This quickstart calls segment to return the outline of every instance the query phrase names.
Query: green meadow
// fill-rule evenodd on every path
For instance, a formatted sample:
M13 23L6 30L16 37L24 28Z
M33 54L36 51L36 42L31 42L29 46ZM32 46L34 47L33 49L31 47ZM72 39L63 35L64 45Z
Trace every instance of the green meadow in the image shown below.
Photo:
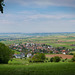
M0 64L0 75L75 75L75 63L71 62L73 63L69 62L60 62L58 63L40 63L28 64L20 65L22 64L13 65L15 64L10 65L12 64L2 64L4 65Z
M30 63L29 64L28 59L13 59L11 62L11 60L7 63L9 64L0 64L0 75L75 75L75 62L67 62L69 61L63 62L61 61L57 63L53 62L49 62L39 63Z

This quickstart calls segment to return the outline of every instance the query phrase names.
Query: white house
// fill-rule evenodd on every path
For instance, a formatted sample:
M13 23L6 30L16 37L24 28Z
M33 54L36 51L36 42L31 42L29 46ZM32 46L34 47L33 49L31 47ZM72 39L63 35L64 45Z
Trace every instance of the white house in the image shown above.
M17 58L22 58L26 56L22 53L20 54L15 54L13 55Z
M66 54L64 51L63 54Z
M64 50L62 50L62 54L66 54L66 51Z
M23 57L19 54L15 55L16 58L21 58Z
M32 56L31 52L30 54L29 52L27 55L28 58Z

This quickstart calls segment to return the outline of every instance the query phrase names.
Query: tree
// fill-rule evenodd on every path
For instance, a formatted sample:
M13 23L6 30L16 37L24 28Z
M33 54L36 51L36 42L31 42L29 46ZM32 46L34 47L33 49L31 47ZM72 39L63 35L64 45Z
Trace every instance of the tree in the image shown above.
M55 56L53 59L54 62L59 62L61 60L59 56Z
M6 6L4 4L4 0L0 0L0 10L2 14L3 12L3 6Z
M55 56L51 58L50 61L51 62L58 62L62 59L58 56Z
M75 54L72 58L72 61L75 62Z
M2 63L3 64L7 64L11 57L12 57L12 53L13 53L11 49L8 49L10 48L4 45L6 44L0 43L0 65Z
M53 61L54 58L52 58L54 57L50 58L50 62L54 62Z
M35 62L44 62L45 58L45 54L43 53L38 53L36 54L32 57L32 60Z

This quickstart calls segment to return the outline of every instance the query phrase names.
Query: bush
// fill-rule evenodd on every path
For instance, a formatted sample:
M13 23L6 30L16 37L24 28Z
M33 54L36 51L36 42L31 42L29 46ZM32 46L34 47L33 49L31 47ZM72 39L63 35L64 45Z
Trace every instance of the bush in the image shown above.
M63 62L65 62L64 58L62 61Z
M73 62L75 62L75 54L72 59Z
M64 59L67 60L67 59L68 58Z
M75 55L73 53L69 53L69 55Z
M7 64L10 59L12 56L12 51L6 46L5 45L5 44L0 43L0 63L5 64Z
M29 63L32 63L34 61L30 60L29 59Z
M45 58L45 54L43 53L38 53L32 57L32 61L35 62L44 62Z
M45 59L48 60L48 58Z
M54 62L59 62L61 60L59 56L55 56L53 59Z
M53 56L50 60L50 62L59 62L61 60L60 57L56 56L54 58Z
M50 62L54 62L53 61L54 58L52 58L54 57L50 58Z

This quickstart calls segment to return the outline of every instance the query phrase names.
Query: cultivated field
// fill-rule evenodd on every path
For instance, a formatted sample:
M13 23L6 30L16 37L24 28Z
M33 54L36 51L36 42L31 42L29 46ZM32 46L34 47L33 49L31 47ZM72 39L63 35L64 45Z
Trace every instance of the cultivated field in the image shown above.
M72 59L73 55L69 55L59 54L53 54L49 55L46 55L46 57L51 57L49 58L56 56L58 56L62 58L63 59L67 59L65 58L69 59Z
M10 40L2 41L1 42L6 44L7 45L14 44L15 43L19 44L17 43L23 43L21 44L28 43L36 43L40 44L44 43L48 45L52 45L54 47L62 47L62 46L70 49L73 48L75 48L75 46L72 46L70 45L75 44L75 36L73 35L57 35L59 36L55 35L50 35L52 36L45 36L33 37L23 38L22 40L22 38Z

